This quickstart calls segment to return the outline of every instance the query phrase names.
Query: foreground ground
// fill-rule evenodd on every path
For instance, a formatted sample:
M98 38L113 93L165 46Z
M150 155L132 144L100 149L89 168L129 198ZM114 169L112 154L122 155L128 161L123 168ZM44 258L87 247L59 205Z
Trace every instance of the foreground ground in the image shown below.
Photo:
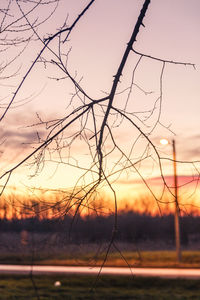
M200 299L200 280L171 279L151 278L142 278L130 276L99 276L96 287L93 289L96 276L74 275L34 276L32 279L30 275L26 276L8 275L0 275L0 299L5 300L12 300L16 299L21 300L29 299L42 300L87 299L115 299L168 300L176 299L185 300L195 300ZM116 251L112 251L109 257L106 265L115 266L127 266L127 261L131 266L164 267L200 267L200 251L182 251L182 261L179 265L176 261L176 255L174 251L124 251L120 253ZM100 265L105 257L105 252L100 252L97 256L97 251L83 251L84 249L80 247L79 251L69 251L58 253L38 252L34 255L34 264L75 265ZM8 253L1 252L0 257L0 263L29 264L33 256L19 252L15 254L8 251ZM55 286L56 281L62 282L60 286Z
M138 299L142 300L157 299L162 300L173 299L179 299L183 300L188 299L200 299L200 282L197 280L183 280L167 279L147 278L125 277L101 276L98 280L95 288L93 288L96 277L86 276L36 276L31 280L31 276L16 276L0 275L0 299L5 300L17 299L21 300L30 299L50 300L77 299ZM55 282L59 282L62 284L59 286L55 286Z

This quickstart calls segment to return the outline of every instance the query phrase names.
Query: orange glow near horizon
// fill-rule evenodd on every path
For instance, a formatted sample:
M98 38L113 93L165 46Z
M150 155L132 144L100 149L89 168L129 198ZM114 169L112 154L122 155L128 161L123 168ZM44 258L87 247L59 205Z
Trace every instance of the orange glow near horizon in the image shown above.
M70 193L67 189L62 191L58 190L52 190L36 189L25 191L27 192L14 188L9 188L1 199L0 212L0 218L5 218L9 219L14 218L22 219L28 217L32 217L36 216L41 219L46 218L57 218L60 213L63 217L70 206L71 207L68 212L73 215L76 209L78 201L74 200L69 200ZM134 184L132 183L121 186L115 184L115 188L117 192L117 202L118 212L134 211L138 213L145 213L153 216L161 214L168 214L174 212L174 197L166 190L162 198L160 198L162 193L161 178L151 178L151 187L157 199L155 199L144 185L140 182ZM186 184L190 179L184 177L179 179L180 188L179 189L179 203L181 212L184 216L186 214L200 215L200 191L195 180L187 184ZM82 216L90 214L96 215L96 213L106 215L115 213L115 206L113 194L106 189L105 189L97 195L84 201L80 207L79 211ZM167 178L169 186L173 178ZM170 189L173 193L173 188Z

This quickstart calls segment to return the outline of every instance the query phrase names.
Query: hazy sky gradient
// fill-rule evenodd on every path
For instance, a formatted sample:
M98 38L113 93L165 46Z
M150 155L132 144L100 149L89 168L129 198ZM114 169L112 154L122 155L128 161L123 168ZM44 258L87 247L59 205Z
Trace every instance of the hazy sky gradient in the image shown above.
M144 21L145 27L141 28L140 32L134 47L139 52L171 61L195 63L196 67L171 64L166 64L163 80L163 95L161 117L162 123L176 134L177 156L178 160L199 160L200 150L199 116L200 108L200 74L199 70L200 64L200 20L199 16L200 6L200 0L152 0ZM63 51L70 51L68 58L68 67L70 72L80 83L83 88L94 98L98 98L110 92L111 84L144 0L98 0L80 21L72 33L68 44L63 45ZM45 70L43 63L38 63L24 84L6 117L1 124L0 137L4 142L1 146L2 153L1 173L21 160L26 153L31 153L39 139L43 139L46 135L45 126L31 126L40 122L38 116L44 121L65 117L74 87L68 81L51 79L64 74L48 64ZM135 83L147 92L153 92L146 95L135 86L128 104L129 111L145 111L151 109L160 91L159 83L162 63L143 58L135 75ZM31 179L27 175L33 173L32 169L26 167L13 174L10 184L52 187L72 187L81 173L73 168L54 164L48 162L40 176ZM68 15L67 24L71 24L83 8L89 1L73 1L61 0L56 12L37 32L43 37L55 33L62 25ZM40 41L31 42L27 47L23 55L19 57L15 64L16 69L21 66L18 76L10 80L10 84L17 85L42 46ZM151 137L155 144L165 156L171 157L172 151L171 146L164 147L159 145L159 139L164 136L170 140L174 137L170 131L158 125ZM122 91L131 84L132 71L139 57L132 53L129 58L122 77L118 92ZM87 150L79 139L72 148L73 156L86 167L89 160ZM130 147L130 129L126 123L114 132L125 151ZM141 165L142 174L147 178L159 176L158 166L152 159ZM188 175L193 175L196 170L189 165L178 164L179 174ZM3 87L1 98L7 95L6 99L1 101L1 109L9 99L16 87ZM115 97L115 102L121 109L125 104L127 93L125 92ZM132 189L132 180L138 180L138 176L133 172L126 177L126 183L130 180L130 194ZM168 162L164 171L167 176L172 173L172 165ZM150 127L158 114L158 104L154 113L149 120ZM136 148L135 157L141 152L144 145L142 140ZM67 137L74 132L79 125L75 124L67 133ZM46 10L37 12L39 16L47 14ZM20 15L17 6L13 6L13 11ZM46 58L51 58L51 53L46 51ZM55 41L51 49L58 49ZM29 102L24 105L17 107L20 102ZM118 159L114 152L113 158L114 162ZM132 131L133 138L138 136Z

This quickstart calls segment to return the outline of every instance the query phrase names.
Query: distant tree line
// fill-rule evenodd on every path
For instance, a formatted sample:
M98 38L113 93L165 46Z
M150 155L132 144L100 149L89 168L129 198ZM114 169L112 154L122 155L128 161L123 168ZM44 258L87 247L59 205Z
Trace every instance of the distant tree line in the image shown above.
M104 242L109 241L113 228L114 215L113 214L105 216L102 215L98 216L91 215L85 216L78 216L75 221L71 216L67 215L62 218L41 218L36 215L35 217L28 217L19 219L15 218L10 219L4 218L0 218L0 233L12 232L19 233L23 231L42 233L54 233L63 234L70 237L70 240L75 243L83 242L92 243ZM148 214L142 214L132 211L127 212L123 211L118 215L118 229L116 237L117 241L136 243L144 241L164 241L173 244L174 242L174 217L172 214L161 216L152 216ZM186 246L189 240L190 239L197 240L200 236L200 216L188 216L190 215L180 217L181 237L181 243Z

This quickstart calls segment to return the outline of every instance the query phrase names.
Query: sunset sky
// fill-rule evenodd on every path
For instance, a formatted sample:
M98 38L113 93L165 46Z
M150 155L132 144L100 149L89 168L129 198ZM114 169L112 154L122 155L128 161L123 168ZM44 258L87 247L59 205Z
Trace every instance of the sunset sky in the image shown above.
M195 64L195 68L191 65L166 63L162 80L162 105L158 99L160 92L160 79L163 63L143 56L134 76L134 85L126 108L128 113L135 112L135 122L149 137L162 157L172 158L172 139L176 139L177 161L200 161L200 100L200 31L200 0L152 0L143 22L145 26L141 28L133 49L141 53L169 61ZM96 0L74 28L67 43L62 44L61 52L67 54L67 69L91 98L96 99L104 97L110 92L113 80L144 1L140 0ZM77 94L73 97L74 87L56 65L40 62L36 64L23 84L12 105L0 125L1 174L16 165L35 149L47 136L51 129L45 130L51 124L46 122L63 118L82 103ZM64 164L56 163L55 160L59 159L59 153L52 150L51 155L47 152L39 167L38 176L32 176L36 170L33 158L25 162L22 166L12 173L8 186L14 186L20 189L26 187L53 188L72 188L84 171L65 164L77 164L86 169L92 162L88 148L83 136L74 142L69 153L67 147L70 138L81 128L80 122L70 126L64 134L64 147L61 151ZM17 59L1 73L0 113L3 113L25 74L43 46L42 40L55 33L62 27L65 21L70 26L89 1L77 0L60 0L55 11L49 19L36 28L37 33L30 30L22 34L33 37L21 54L24 44L17 47L12 46L1 54L2 66L18 55ZM113 135L119 146L127 155L134 143L132 158L134 162L141 158L146 147L144 137L137 140L138 132L128 122L116 120L117 127L113 127ZM139 194L147 190L136 170L131 170L111 178L113 186L122 198ZM114 102L117 107L123 109L127 99L134 69L140 56L132 52L124 69ZM137 169L153 189L161 186L159 165L151 153L151 157L138 164ZM190 181L193 175L196 181L187 188L195 191L200 164L177 163L179 183ZM26 15L29 21L39 23L47 17L54 10L56 3L35 8L34 12ZM20 9L13 0L10 8L12 13L3 23L4 28L12 19L22 16ZM119 153L115 150L106 162L108 174L119 160ZM173 162L163 160L163 172L170 181L173 174ZM36 4L18 1L25 14ZM57 57L47 48L41 57L51 61ZM92 117L87 123L87 134L92 136ZM49 47L58 54L58 38ZM159 140L164 137L171 141L167 146L160 145ZM160 122L151 133L158 116L160 103L161 107ZM108 140L104 150L109 152L113 144ZM19 33L11 32L14 28L6 34L21 37ZM145 119L149 115L145 125L136 118ZM110 115L111 123L114 124L114 115ZM6 182L6 175L2 179L1 186ZM15 76L5 79L14 72ZM101 110L97 110L97 115L101 115ZM83 179L89 181L91 175ZM7 1L3 0L5 8ZM95 150L92 144L91 151ZM153 113L148 113L154 108Z

